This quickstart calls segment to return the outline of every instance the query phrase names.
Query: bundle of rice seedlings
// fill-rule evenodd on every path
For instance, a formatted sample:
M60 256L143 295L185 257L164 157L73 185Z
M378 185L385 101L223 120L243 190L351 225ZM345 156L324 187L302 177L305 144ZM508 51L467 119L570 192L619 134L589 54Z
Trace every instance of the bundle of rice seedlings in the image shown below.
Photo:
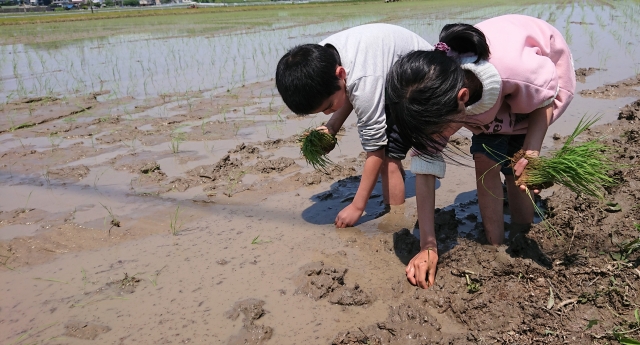
M334 148L337 143L337 140L335 136L316 129L308 129L299 137L298 141L301 147L301 152L308 164L309 164L315 169L325 171L328 166L333 163L328 157L328 153Z
M594 117L588 120L583 117L572 134L567 139L561 149L552 153L551 157L527 157L521 149L511 160L512 167L523 157L528 160L528 164L516 182L517 185L524 185L531 189L536 189L554 184L562 185L579 195L585 195L592 196L600 200L605 199L601 190L605 187L616 185L617 181L609 175L610 171L619 166L607 156L611 148L595 140L579 143L574 143L575 138L600 119L600 117Z

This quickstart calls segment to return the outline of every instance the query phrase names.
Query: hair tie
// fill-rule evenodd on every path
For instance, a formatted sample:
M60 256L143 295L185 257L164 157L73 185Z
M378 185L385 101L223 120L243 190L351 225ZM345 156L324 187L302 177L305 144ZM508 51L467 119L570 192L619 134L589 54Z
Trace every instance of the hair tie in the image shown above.
M444 52L447 53L450 51L450 48L446 43L442 42L438 42L434 47L435 50L439 50Z

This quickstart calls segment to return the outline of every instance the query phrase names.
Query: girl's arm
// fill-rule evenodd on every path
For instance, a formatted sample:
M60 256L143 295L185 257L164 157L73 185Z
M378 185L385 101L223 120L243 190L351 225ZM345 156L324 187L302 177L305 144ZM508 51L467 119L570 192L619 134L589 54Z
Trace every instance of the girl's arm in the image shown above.
M553 115L553 104L549 105L535 110L529 114L529 121L524 143L522 149L525 151L526 155L538 157L542 144ZM514 172L517 178L525 168L528 162L524 157L514 165ZM527 188L523 185L519 187L523 190Z
M438 259L437 246L435 234L434 216L435 212L435 176L428 174L416 174L416 196L418 216L420 232L420 239L421 251L410 261L405 270L408 280L413 284L425 289L433 285L435 281L436 269Z
M367 157L364 166L360 183L357 191L352 203L343 209L337 216L334 222L335 226L339 228L343 228L354 225L359 220L363 213L367 202L376 184L381 166L385 158L385 149L382 148L372 152L367 152Z

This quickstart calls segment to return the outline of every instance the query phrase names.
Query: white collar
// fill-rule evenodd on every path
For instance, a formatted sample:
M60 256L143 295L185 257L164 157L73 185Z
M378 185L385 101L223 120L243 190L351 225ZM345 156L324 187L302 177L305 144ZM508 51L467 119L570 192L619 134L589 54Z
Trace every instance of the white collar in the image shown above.
M460 58L461 67L472 72L476 75L483 86L482 96L480 100L466 108L466 115L475 115L483 113L492 108L498 100L501 90L502 79L496 68L492 64L485 60L474 63L477 58L476 56L469 56Z

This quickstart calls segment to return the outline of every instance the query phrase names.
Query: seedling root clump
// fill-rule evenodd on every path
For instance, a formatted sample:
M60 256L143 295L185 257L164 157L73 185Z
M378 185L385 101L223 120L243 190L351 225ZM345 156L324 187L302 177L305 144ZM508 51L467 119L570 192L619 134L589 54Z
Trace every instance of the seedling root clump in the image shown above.
M313 168L317 170L321 170L325 171L328 166L333 163L328 157L327 154L334 149L337 143L337 140L335 136L320 130L314 129L306 129L299 138L298 141L301 147L301 152L308 164L312 165Z

